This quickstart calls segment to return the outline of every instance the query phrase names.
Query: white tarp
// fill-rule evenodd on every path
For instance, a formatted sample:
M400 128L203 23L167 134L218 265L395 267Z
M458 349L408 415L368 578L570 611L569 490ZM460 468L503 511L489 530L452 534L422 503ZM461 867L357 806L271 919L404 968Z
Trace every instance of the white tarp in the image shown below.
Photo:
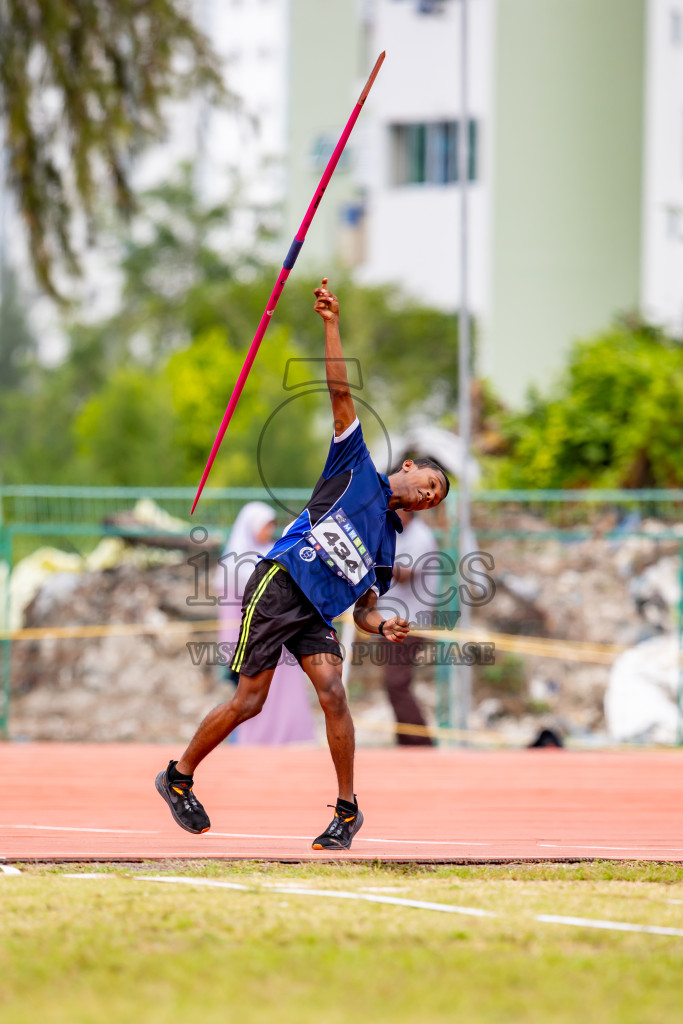
M678 635L672 634L649 639L622 653L612 666L604 702L607 729L612 739L618 742L641 741L673 745L677 740L679 714L677 704L679 680L679 650Z

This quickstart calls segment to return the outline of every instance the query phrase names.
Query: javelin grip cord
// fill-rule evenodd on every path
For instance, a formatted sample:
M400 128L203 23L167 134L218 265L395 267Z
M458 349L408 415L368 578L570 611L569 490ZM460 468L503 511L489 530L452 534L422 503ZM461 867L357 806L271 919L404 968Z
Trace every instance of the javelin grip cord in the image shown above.
M304 243L304 239L299 240L295 237L292 243L283 263L283 269L290 270L293 268L300 251Z

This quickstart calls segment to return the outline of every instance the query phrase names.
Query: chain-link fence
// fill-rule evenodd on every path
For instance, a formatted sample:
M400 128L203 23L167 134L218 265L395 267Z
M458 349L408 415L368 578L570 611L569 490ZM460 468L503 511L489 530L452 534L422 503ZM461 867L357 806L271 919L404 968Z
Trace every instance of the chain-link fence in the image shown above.
M388 644L354 632L350 622L337 624L348 649L344 675L361 743L392 743L395 731L401 740L527 744L545 729L570 742L681 742L683 522L683 491L477 492L472 500L473 548L482 554L464 564L457 548L456 494L427 519L437 542L426 564L432 578L421 595L430 611L414 616L422 641L412 645L408 667L392 663ZM214 567L231 526L246 501L263 500L274 508L281 529L305 503L309 493L292 490L269 494L259 489L207 489L191 521L192 489L1 487L0 564L4 608L0 729L5 736L33 738L171 739L191 732L203 710L226 695L215 642L218 607ZM420 708L420 719L397 726L388 691L401 674ZM472 604L472 628L466 637L457 625L461 600ZM475 676L472 703L461 685L461 667L469 663ZM451 727L467 720L467 736Z

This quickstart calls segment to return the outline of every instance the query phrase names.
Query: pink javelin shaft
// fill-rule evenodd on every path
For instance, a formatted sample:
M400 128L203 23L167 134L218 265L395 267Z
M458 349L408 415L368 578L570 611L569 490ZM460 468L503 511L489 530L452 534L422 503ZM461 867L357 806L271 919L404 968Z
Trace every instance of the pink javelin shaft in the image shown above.
M255 359L262 340L289 275L295 263L317 209L380 68L385 58L385 50L379 56L353 111L326 167L316 191L284 261L283 266L265 309L229 402L203 473L191 511L193 514L218 451Z

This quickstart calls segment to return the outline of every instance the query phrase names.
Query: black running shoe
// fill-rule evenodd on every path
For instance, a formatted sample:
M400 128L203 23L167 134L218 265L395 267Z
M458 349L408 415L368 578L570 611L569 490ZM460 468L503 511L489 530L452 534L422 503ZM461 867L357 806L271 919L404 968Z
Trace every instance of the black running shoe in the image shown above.
M356 805L355 813L337 803L334 807L335 812L333 820L324 832L313 841L312 848L316 850L331 849L350 849L353 838L363 824L363 815Z
M210 820L202 805L193 794L192 785L182 781L169 781L168 773L171 768L175 766L177 762L171 761L167 769L158 774L155 782L156 788L168 805L175 820L182 828L192 833L199 834L206 832L210 829Z

